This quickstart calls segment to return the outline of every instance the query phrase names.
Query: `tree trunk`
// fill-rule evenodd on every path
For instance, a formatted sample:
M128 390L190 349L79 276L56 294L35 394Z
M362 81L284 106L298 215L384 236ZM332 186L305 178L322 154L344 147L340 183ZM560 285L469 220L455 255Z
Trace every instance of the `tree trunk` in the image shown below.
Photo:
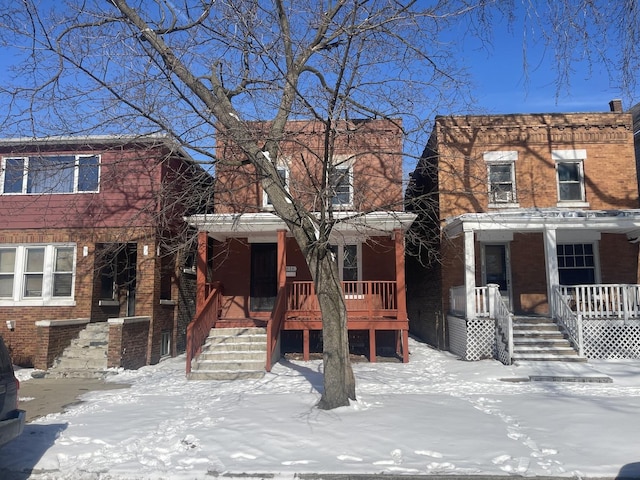
M349 400L355 400L355 380L350 361L347 322L347 314L341 284L338 277L337 267L329 251L319 256L315 270L315 285L322 316L323 332L323 345L324 391L318 404L319 408L327 410L342 406L349 406Z

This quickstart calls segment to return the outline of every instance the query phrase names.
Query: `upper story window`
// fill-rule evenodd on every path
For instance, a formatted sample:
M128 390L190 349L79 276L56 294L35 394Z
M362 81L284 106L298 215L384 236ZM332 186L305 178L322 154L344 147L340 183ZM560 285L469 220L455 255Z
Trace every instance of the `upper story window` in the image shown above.
M517 200L516 193L515 170L515 162L518 156L517 151L496 151L494 152L485 152L483 158L487 164L489 204L493 207L515 206Z
M75 268L75 245L36 245L28 244L26 245L0 245L0 305L25 304L50 305L70 305L73 300L73 288Z
M335 157L334 162L329 172L329 182L331 198L331 204L335 207L353 207L353 166L354 156L345 156L343 157Z
M7 194L33 194L97 192L99 187L99 155L57 155L51 156L7 157L2 159L2 173L0 177L0 193Z
M277 167L277 172L281 182L284 186L286 191L289 192L289 168L284 165ZM266 209L273 209L273 205L266 192L264 190L262 197L263 203L263 207Z
M553 150L552 157L556 165L558 197L558 204L567 205L576 204L579 206L586 202L585 194L584 175L584 161L586 158L586 150Z

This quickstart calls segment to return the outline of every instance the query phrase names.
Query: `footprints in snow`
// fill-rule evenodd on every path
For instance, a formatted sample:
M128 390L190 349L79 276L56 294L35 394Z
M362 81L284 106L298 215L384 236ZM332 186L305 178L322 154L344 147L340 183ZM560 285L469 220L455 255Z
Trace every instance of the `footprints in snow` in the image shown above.
M521 443L531 451L530 457L520 457L516 458L509 455L501 455L492 459L492 463L500 467L501 470L508 473L523 474L528 471L532 460L536 462L538 466L551 474L561 474L565 471L560 462L546 457L558 454L557 450L550 448L540 448L533 439L524 433L517 420L501 411L498 405L501 401L497 399L490 399L483 397L471 401L475 408L489 415L498 416L506 425L507 437L513 440Z

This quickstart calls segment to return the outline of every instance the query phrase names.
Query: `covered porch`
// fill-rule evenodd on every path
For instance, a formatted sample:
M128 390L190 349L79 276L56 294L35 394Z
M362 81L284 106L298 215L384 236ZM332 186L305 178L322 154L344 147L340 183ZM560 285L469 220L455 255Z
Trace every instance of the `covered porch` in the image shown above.
M640 236L640 210L604 211L574 211L553 209L535 210L462 215L448 222L444 229L446 237L461 246L464 253L458 265L458 275L452 277L462 281L447 285L446 297L450 323L457 324L449 331L464 328L467 336L484 338L485 345L477 348L484 352L493 350L500 359L508 358L513 346L513 316L543 316L551 318L565 331L576 351L588 358L640 358L640 290L638 286L638 240ZM466 321L462 328L459 319Z
M297 332L301 339L300 352L306 361L312 353L311 338L322 331L322 319L311 275L302 254L283 221L270 212L238 215L225 214L190 217L190 223L199 229L197 272L197 314L189 329L187 337L187 369L212 328L231 326L238 327L260 326L265 328L267 339L267 358L265 367L268 371L281 354L281 332ZM396 355L404 362L408 361L408 322L406 310L404 267L404 233L413 220L414 215L401 212L377 212L346 220L335 227L331 242L339 267L343 292L347 308L349 333L358 332L368 340L367 358L375 362L379 347L380 331L393 336Z

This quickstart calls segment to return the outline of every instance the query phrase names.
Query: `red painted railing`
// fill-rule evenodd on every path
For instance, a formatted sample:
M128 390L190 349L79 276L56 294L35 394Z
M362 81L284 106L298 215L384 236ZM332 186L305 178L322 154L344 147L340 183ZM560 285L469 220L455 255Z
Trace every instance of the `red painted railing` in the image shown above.
M192 360L200 354L204 342L215 324L220 318L220 314L222 298L222 285L218 282L213 284L208 284L206 288L206 299L203 307L193 321L187 326L186 365L186 373L190 374Z
M286 308L287 288L283 287L279 289L272 315L267 324L267 350L266 371L270 373L277 344L279 334L281 329L287 312Z
M397 283L393 281L348 281L342 282L342 286L347 312L355 314L366 315L370 317L379 316L397 315ZM320 316L320 310L313 282L293 282L288 284L286 305L289 314L303 313L309 316Z

